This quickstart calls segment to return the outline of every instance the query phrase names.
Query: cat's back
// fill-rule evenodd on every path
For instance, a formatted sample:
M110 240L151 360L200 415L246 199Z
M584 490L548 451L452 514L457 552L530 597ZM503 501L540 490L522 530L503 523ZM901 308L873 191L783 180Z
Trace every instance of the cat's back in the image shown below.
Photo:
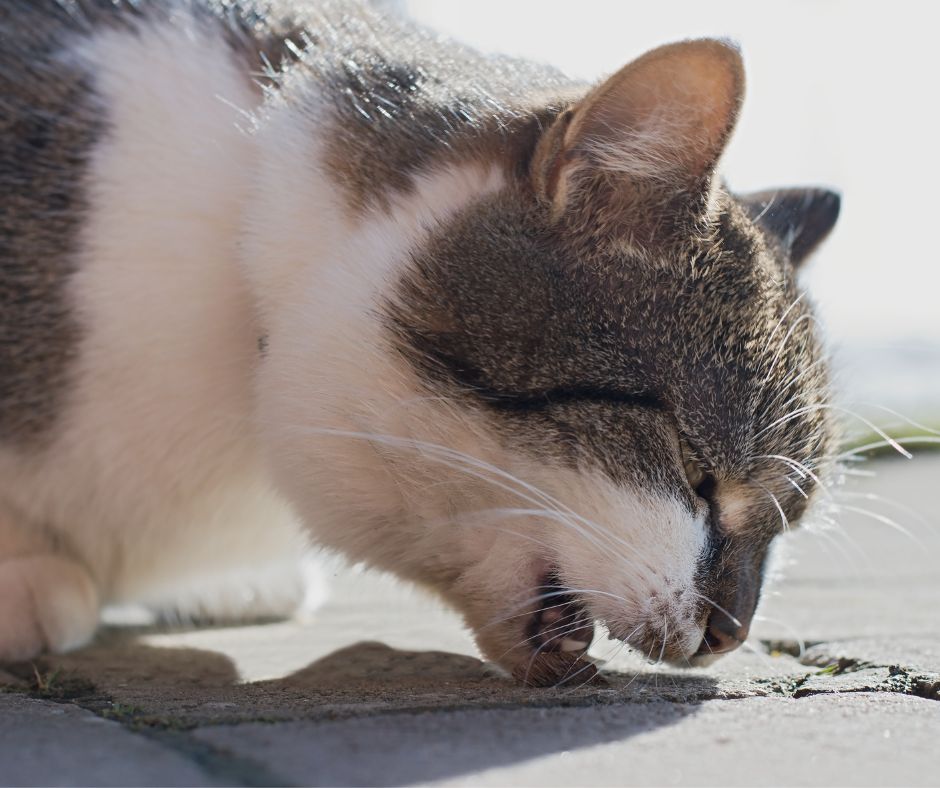
M102 83L115 78L94 65L94 42L108 37L131 44L112 48L128 61L115 67L126 70L127 93L132 93L135 75L148 60L154 61L152 82L169 97L177 87L185 103L186 86L179 84L182 68L160 74L159 51L168 41L148 36L162 29L165 36L191 37L195 28L217 44L215 49L230 56L231 63L219 63L219 71L241 69L246 87L267 63L275 68L301 24L293 3L275 5L202 0L5 0L0 6L0 446L28 446L46 441L64 407L89 316L82 317L69 285L81 266L83 240L94 211L91 196L97 189L91 163L108 137L121 135L113 97ZM166 119L170 102L160 108L160 95L153 96L154 117ZM193 58L192 70L206 70L208 58ZM227 73L221 76L220 94L224 92Z
M26 441L40 433L58 407L68 361L74 352L79 326L67 303L64 284L76 265L75 253L82 217L87 213L86 174L91 149L104 132L105 123L88 74L69 65L66 48L81 34L91 32L91 22L67 11L68 5L50 0L9 0L0 7L0 209L0 440Z
M210 528L200 531L190 525L220 516L235 534L246 517L273 524L272 544L293 543L295 529L279 503L273 501L249 430L251 373L257 354L257 332L234 260L240 219L255 147L244 127L246 115L263 100L256 78L266 58L274 64L292 28L243 4L189 0L9 0L0 4L0 518L14 510L25 525L64 534L107 591L119 596L131 584L152 584L169 572L155 554L205 556L205 561L227 562L240 548L234 537L219 551Z

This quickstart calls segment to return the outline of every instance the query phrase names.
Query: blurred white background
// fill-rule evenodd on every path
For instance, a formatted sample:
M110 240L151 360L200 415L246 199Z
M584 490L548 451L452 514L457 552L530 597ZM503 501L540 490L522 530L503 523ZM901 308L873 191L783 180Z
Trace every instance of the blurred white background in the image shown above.
M417 19L481 49L520 56L555 65L576 78L596 79L658 44L689 37L714 36L731 38L741 45L748 73L748 91L743 115L724 162L724 174L733 189L743 191L788 185L821 184L843 192L843 212L836 230L803 276L819 307L835 351L842 399L858 408L870 400L940 425L940 256L940 220L935 204L940 186L940 123L936 35L940 6L924 2L872 3L848 0L788 0L769 4L734 0L661 0L655 2L492 0L406 0L407 10Z

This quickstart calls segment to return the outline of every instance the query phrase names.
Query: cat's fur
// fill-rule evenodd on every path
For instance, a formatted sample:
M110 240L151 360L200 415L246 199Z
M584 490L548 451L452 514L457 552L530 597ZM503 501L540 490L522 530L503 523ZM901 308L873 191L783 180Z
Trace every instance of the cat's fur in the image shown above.
M9 0L0 7L0 658L18 658L87 641L104 602L134 599L164 608L234 614L288 608L297 593L295 565L305 538L435 589L464 615L484 653L532 682L551 682L576 674L595 618L644 653L680 661L730 649L746 635L770 539L801 516L824 468L831 441L827 373L811 311L796 282L796 267L835 223L839 198L818 189L735 198L714 175L743 97L743 69L735 48L710 40L656 49L591 90L532 63L486 57L360 6L211 0Z

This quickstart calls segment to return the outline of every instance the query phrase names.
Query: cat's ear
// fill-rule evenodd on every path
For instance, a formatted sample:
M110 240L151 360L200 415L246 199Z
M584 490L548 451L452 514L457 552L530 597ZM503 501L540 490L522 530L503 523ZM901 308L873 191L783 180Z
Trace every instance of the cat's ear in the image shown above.
M668 241L702 219L709 206L714 171L735 125L744 93L744 73L739 50L723 41L704 39L666 45L641 56L589 92L581 101L565 111L544 135L536 151L532 171L536 190L556 217L563 216L577 229L642 245Z
M823 188L793 188L758 192L745 195L739 198L757 224L777 240L794 265L799 266L818 246L828 235L837 221L840 211L841 199L838 193Z

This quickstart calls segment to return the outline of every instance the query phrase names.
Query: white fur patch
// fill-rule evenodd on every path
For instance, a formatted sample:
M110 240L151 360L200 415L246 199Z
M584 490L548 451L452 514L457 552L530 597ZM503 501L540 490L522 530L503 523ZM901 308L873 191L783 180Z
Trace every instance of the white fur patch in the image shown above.
M205 594L224 612L284 607L298 589L275 590L268 582L253 584L251 572L238 578L240 589L227 603L219 590L232 566L266 571L265 563L279 562L289 585L302 541L290 515L270 487L256 450L250 383L257 353L257 336L249 299L235 260L235 245L256 145L235 126L257 98L248 76L240 72L222 38L180 13L171 26L154 26L139 34L109 30L88 41L74 55L75 67L91 70L111 128L95 152L90 184L92 211L85 231L81 266L71 285L71 297L85 330L68 407L54 446L37 457L0 456L1 496L16 503L26 523L51 527L90 570L106 599L144 599L202 612Z
M548 538L560 559L560 565L566 584L585 589L583 596L592 614L603 622L615 637L638 644L652 637L679 643L686 654L694 651L701 641L700 602L696 590L696 570L706 542L706 525L702 515L693 517L678 500L650 495L645 491L616 486L602 474L543 469L538 477L543 485L558 491L556 496L569 510L561 528L549 529ZM666 655L677 656L671 649Z
M369 553L387 553L391 542L404 554L420 521L406 522L394 483L367 442L310 433L317 429L356 431L379 426L395 435L409 432L403 424L416 414L405 403L419 397L413 377L389 347L378 310L408 261L407 252L419 246L436 224L472 202L501 188L504 177L495 167L461 166L416 177L410 194L391 195L389 211L376 210L364 216L351 215L318 165L319 140L276 113L260 135L265 157L245 245L245 265L257 291L268 342L267 355L258 380L261 419L269 460L282 486L296 503L317 539L354 557L408 575L405 563L421 564L421 553L388 561ZM306 217L303 234L296 231L299 216ZM265 145L268 136L276 137L282 145ZM420 417L432 416L417 403ZM297 166L297 161L309 163L308 170Z

